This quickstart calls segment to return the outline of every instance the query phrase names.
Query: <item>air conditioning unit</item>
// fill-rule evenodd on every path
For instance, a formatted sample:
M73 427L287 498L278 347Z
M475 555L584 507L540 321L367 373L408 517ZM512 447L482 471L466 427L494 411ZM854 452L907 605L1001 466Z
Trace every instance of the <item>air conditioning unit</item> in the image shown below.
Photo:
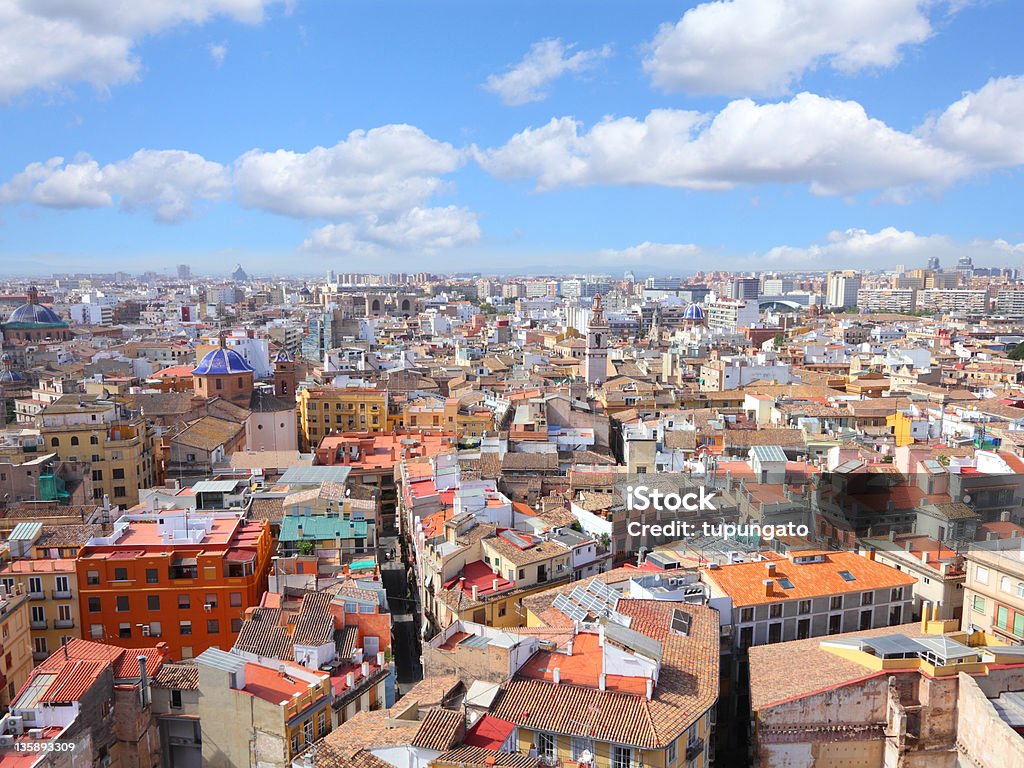
M0 737L0 748L13 747L15 743L15 736L8 734L2 734Z
M38 740L44 738L45 729L37 728L33 728L28 731L29 738Z
M212 611L213 605L209 603L204 603L203 607L204 611L208 612Z
M142 634L142 635L146 637L150 636L151 632L151 630L150 626L146 625L145 625L141 628Z

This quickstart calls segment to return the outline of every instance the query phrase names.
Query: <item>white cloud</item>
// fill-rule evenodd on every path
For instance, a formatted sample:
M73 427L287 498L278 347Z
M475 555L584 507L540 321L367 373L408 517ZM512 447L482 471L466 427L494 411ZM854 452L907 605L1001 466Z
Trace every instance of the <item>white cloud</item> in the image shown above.
M32 163L0 188L0 203L30 202L41 206L62 209L108 207L118 200L125 211L151 210L159 222L178 222L191 217L195 200L220 200L230 194L230 175L225 167L195 154L177 150L139 150L128 159L101 166L92 158L82 157L66 163L62 157L54 157L44 163Z
M831 232L823 241L802 246L780 245L761 253L729 254L720 248L689 244L644 243L624 249L599 251L596 256L600 261L611 264L641 263L646 266L680 271L697 269L772 270L823 270L837 264L851 269L880 269L891 268L898 264L923 265L928 257L935 256L946 266L952 266L960 256L970 255L978 266L998 266L1024 257L1024 243L1013 244L1003 240L976 239L968 242L962 242L943 234L923 235L893 227L886 227L874 233L860 228Z
M559 38L542 40L532 45L530 50L520 62L501 75L489 75L484 84L485 89L498 95L504 104L514 106L544 100L548 95L547 88L551 82L568 73L579 73L591 68L601 59L609 57L612 49L606 45L599 49L583 50L570 54L574 46L565 46Z
M802 93L785 102L759 105L748 99L733 101L713 117L692 111L664 109L651 111L642 121L631 117L607 118L587 130L574 118L553 119L543 127L521 131L499 148L476 152L479 164L501 179L535 177L539 189L600 184L655 185L693 189L727 189L737 184L772 183L807 184L816 195L851 194L873 189L898 188L914 185L945 186L973 168L967 157L931 144L923 137L900 132L867 115L860 104Z
M0 48L5 52L0 58L0 101L32 89L57 90L69 84L88 83L102 92L115 85L137 79L141 64L133 49L143 37L185 23L202 24L217 16L224 16L243 23L258 23L263 19L266 8L281 0L72 0L0 0Z
M920 132L942 147L968 154L980 165L997 167L1024 164L1024 76L994 78L976 92L968 92L935 120L927 124Z
M858 0L852 3L833 0L720 0L705 2L687 11L677 23L663 25L651 42L643 65L656 86L698 94L718 93L737 95L778 95L788 92L806 71L825 65L848 74L866 69L891 67L898 63L905 48L925 41L934 33L929 13L940 7L952 13L967 3L963 0Z
M393 218L366 217L355 222L328 225L314 230L304 244L306 250L375 253L381 251L401 251L418 250L430 252L472 244L480 239L480 231L475 214L467 209L454 206L439 208L424 208L416 207Z
M465 160L464 153L448 144L434 139L411 125L387 125L367 131L354 131L344 140L331 147L316 147L304 153L282 150L271 152L253 150L240 157L235 165L235 181L242 205L300 218L344 218L406 211L423 203L443 187L441 176L457 170Z
M228 47L226 43L221 43L219 44L211 44L208 48L211 58L218 67L222 66L228 52Z

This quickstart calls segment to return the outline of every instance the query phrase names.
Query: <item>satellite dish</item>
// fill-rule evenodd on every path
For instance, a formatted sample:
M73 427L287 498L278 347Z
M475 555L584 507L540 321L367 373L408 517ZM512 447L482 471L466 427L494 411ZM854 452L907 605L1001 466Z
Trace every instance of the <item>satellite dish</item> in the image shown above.
M969 494L965 494L963 498L963 502L969 504L972 500L970 495Z

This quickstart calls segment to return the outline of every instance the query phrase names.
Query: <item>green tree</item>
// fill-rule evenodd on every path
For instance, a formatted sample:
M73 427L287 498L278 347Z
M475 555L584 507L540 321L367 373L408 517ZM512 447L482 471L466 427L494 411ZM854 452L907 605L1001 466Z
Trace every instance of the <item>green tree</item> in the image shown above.
M1024 360L1024 343L1022 343L1017 345L1012 349L1008 352L1008 357L1013 360Z

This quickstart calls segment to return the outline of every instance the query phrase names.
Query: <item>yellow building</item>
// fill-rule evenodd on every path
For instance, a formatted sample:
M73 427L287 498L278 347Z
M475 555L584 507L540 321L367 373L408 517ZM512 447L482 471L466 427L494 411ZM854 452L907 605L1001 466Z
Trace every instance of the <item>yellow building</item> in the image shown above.
M305 451L314 449L323 437L331 433L356 431L385 432L388 428L388 394L386 390L364 387L303 388L297 395L301 449Z
M0 589L0 645L4 653L0 656L0 710L7 711L11 702L27 680L33 667L32 648L29 624L29 597L20 585L14 584L10 591Z
M478 404L464 404L457 398L439 398L427 397L408 403L404 409L403 421L406 428L423 432L455 432L459 441L479 439L488 431L494 429L494 415L493 411Z
M20 560L8 563L0 570L0 583L9 591L14 590L16 584L27 594L29 603L29 618L33 661L37 663L45 660L52 653L60 648L64 639L81 638L80 614L75 563L73 559L58 559Z
M95 500L101 500L107 495L112 503L125 507L139 503L139 489L158 485L160 472L155 449L155 433L145 420L129 411L119 404L90 395L65 395L45 407L38 418L45 450L56 453L61 460L89 462Z

